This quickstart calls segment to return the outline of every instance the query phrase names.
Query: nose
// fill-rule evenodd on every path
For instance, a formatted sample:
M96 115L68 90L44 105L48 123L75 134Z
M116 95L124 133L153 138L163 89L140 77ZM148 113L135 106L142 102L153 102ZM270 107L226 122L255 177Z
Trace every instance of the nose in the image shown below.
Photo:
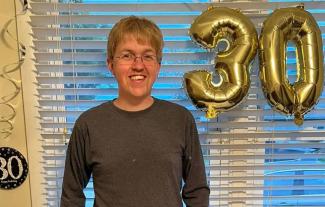
M135 69L141 70L145 67L141 56L137 56L134 58L133 67Z
M138 58L139 60L140 58L141 62L143 62L142 57L143 56L135 56L134 58L134 62L136 62Z

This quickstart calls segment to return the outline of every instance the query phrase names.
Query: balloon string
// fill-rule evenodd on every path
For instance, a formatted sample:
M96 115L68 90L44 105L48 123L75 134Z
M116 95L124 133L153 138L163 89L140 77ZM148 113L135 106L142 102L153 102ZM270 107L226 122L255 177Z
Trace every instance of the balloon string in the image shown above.
M26 54L26 47L10 32L9 27L14 23L16 23L18 17L25 14L28 9L28 0L20 0L23 8L21 12L16 14L11 18L7 21L1 29L0 36L0 40L8 49L16 50L16 48L13 48L9 42L9 38L10 39L17 43L18 47L19 54L19 58L17 62L7 64L1 67L0 72L0 80L4 81L8 83L7 85L13 86L14 90L13 92L0 96L0 102L1 112L6 112L5 114L0 112L0 138L5 139L11 135L14 128L14 122L16 115L16 107L12 102L19 94L21 90L21 81L14 78L9 75L20 70L22 65L24 62ZM3 110L7 108L9 110Z

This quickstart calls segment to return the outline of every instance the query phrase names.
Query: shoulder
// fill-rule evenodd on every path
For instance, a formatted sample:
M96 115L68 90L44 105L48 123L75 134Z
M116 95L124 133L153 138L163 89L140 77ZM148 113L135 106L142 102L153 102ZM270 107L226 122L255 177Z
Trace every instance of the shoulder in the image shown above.
M185 107L179 104L174 103L169 101L159 99L158 101L159 107L164 113L175 116L187 118L185 119L193 119L193 116L191 112Z
M95 122L102 121L107 115L111 113L112 110L110 109L111 107L111 102L109 101L96 106L91 108L81 113L79 117L78 117L76 121L76 125L84 125L90 122Z
M177 111L179 111L183 113L187 113L188 111L184 106L177 104L173 102L167 101L168 100L155 99L157 100L159 105L165 109Z

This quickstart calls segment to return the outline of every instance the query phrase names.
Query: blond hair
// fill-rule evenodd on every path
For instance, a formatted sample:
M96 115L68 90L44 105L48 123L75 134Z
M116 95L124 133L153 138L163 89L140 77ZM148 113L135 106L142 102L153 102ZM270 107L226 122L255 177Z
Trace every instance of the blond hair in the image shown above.
M119 43L128 35L132 35L141 44L145 43L149 43L155 50L157 56L157 60L161 63L163 45L164 45L162 32L157 25L148 19L134 16L130 16L120 20L120 21L115 24L110 33L108 38L107 49L107 59L113 59L116 49Z

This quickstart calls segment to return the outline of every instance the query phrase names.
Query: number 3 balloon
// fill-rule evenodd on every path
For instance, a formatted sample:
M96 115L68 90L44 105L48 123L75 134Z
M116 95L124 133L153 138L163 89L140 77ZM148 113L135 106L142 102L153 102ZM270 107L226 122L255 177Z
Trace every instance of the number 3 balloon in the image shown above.
M320 29L313 17L301 7L295 8L285 8L276 10L265 20L259 40L260 78L265 96L272 107L278 111L288 115L295 115L294 121L298 125L303 124L303 115L309 111L317 102L321 94L323 85L323 68L322 41ZM297 80L291 85L286 74L286 49L288 41L292 41L296 44L297 64Z
M251 21L239 11L228 8L218 7L210 7L194 20L189 31L192 40L201 46L208 49L212 49L216 47L220 40L226 39L228 43L228 48L224 51L217 53L215 67L220 76L220 82L216 84L212 82L212 74L207 71L192 71L184 75L184 81L187 92L193 103L199 108L207 109L207 118L214 118L220 112L230 110L239 104L247 94L250 86L249 71L249 65L255 55L258 44L257 33Z

